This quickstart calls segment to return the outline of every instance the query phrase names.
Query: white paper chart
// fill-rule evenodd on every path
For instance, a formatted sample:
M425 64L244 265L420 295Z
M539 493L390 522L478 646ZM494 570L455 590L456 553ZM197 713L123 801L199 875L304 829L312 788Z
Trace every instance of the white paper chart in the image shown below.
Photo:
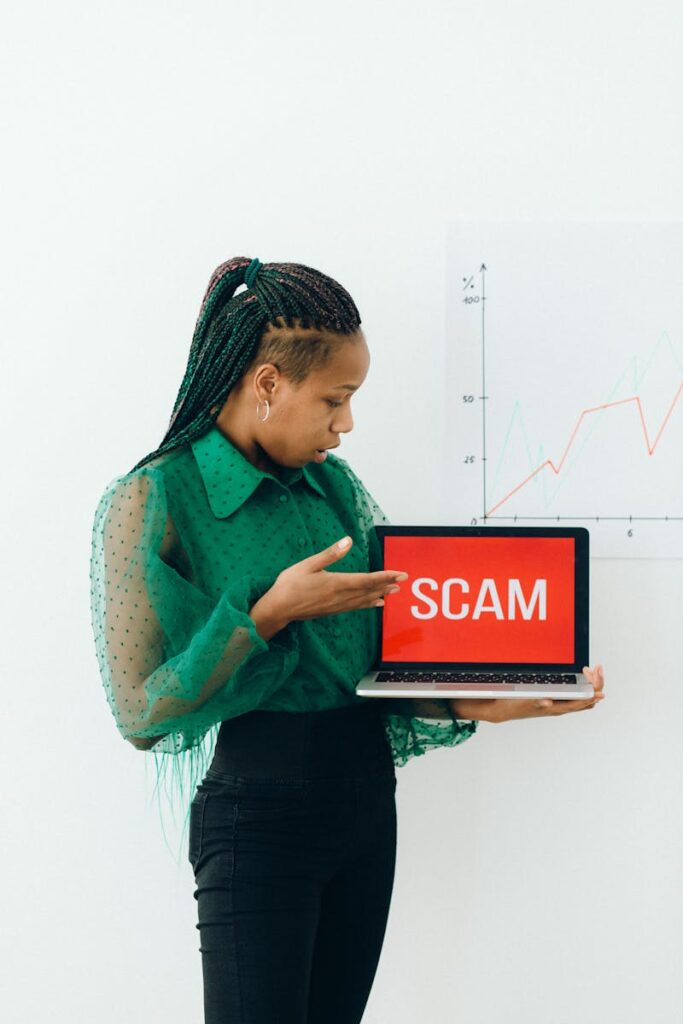
M445 396L448 424L445 451L444 496L449 522L495 525L582 525L589 529L591 557L683 557L683 223L484 223L452 222L447 225L447 314Z

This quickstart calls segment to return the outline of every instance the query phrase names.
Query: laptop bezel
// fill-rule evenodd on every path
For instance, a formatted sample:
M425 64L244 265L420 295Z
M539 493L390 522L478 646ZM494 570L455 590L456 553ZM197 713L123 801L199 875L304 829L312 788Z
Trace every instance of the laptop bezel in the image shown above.
M390 536L478 536L501 537L523 536L532 537L570 537L574 539L574 650L576 656L574 662L491 662L439 661L435 662L417 661L386 661L382 659L384 614L387 604L376 608L379 620L379 659L373 667L373 671L455 671L459 670L489 672L503 671L540 672L581 672L583 667L589 664L589 532L585 527L525 527L503 526L422 526L377 524L373 528L380 546L381 566L384 567L385 537ZM398 583L402 587L409 585L410 580ZM401 570L400 566L391 565L392 569Z

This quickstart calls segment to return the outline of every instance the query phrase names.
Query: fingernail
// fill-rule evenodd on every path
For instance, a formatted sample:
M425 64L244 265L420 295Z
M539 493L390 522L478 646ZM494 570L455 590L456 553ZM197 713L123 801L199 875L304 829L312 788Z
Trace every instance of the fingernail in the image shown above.
M408 578L408 574L404 572L396 576L395 579L397 581L402 581L407 579Z
M338 542L338 547L341 549L347 547L350 542L350 538L347 536Z

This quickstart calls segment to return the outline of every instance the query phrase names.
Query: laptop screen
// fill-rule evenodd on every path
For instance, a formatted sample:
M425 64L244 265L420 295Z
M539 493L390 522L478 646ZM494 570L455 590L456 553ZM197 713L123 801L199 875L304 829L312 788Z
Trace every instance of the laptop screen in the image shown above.
M588 532L582 528L469 528L431 527L413 528L384 526L376 528L383 545L383 567L409 573L398 593L386 595L381 617L381 667L511 668L542 667L580 671L587 662Z

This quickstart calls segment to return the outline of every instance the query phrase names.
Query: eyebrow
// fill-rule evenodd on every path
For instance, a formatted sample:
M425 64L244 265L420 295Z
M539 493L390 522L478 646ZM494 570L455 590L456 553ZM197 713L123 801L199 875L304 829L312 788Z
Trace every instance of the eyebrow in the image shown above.
M341 389L345 388L354 391L358 389L358 385L348 384L341 384L333 387L336 389Z

